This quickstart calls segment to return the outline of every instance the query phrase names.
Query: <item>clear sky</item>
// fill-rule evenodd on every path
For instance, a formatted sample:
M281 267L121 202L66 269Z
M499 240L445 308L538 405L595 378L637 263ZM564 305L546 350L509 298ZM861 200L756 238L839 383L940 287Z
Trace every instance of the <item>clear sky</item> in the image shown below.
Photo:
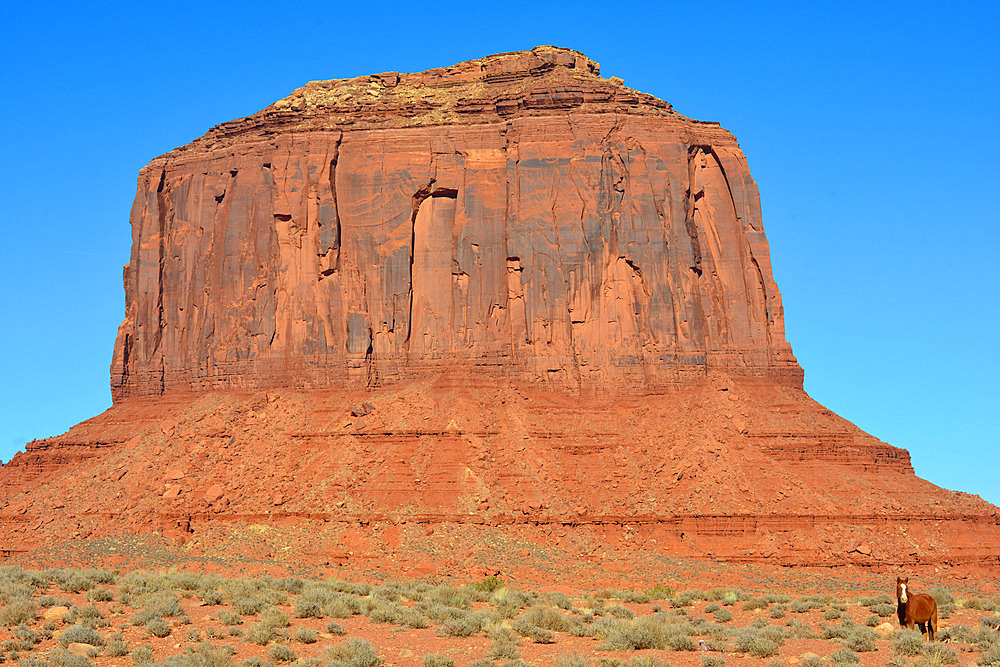
M128 218L139 169L151 159L198 136L217 123L251 114L311 80L350 77L389 70L418 71L495 53L552 44L581 50L631 87L662 97L688 117L719 121L738 136L759 186L775 276L784 298L788 339L806 372L806 389L814 398L884 441L910 450L917 475L947 488L972 492L1000 505L1000 366L998 362L1000 214L1000 113L1000 11L996 2L817 3L606 2L262 3L251 0L237 3L6 3L0 28L0 146L0 281L0 459L7 460L28 440L57 434L110 406L109 367L117 325L123 317L122 265L128 261L131 239Z

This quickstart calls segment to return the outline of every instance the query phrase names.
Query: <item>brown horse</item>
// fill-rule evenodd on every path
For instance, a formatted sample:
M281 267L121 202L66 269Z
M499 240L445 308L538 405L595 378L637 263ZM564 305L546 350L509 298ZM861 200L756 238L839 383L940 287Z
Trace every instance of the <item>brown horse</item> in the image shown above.
M933 642L938 623L937 603L931 595L911 593L908 589L908 578L897 578L896 586L897 612L901 627L906 627L912 630L916 623L919 627L922 634L926 625L928 639Z

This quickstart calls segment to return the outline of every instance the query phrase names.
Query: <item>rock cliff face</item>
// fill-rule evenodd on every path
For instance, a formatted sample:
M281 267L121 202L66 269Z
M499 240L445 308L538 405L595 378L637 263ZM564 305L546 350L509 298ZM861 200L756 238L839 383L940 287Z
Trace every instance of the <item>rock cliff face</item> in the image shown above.
M412 574L527 570L592 583L597 570L655 584L665 558L679 555L791 565L1000 565L1000 519L993 505L916 479L907 452L877 440L808 398L784 334L781 300L771 274L756 188L734 137L716 125L685 119L661 101L600 77L595 63L570 50L542 47L417 74L390 74L310 84L251 117L222 125L144 168L132 214L133 252L125 271L126 309L111 370L115 406L61 436L33 443L0 469L0 553L39 552L62 541L88 545L88 563L136 555L132 535L161 535L185 545L180 557L214 563L240 556Z
M384 74L343 81L315 82L253 116L220 126L193 143L153 161L141 174L132 213L133 253L125 272L126 316L117 339L111 379L115 398L183 389L291 386L379 386L438 369L468 377L501 376L548 386L646 391L722 368L801 386L801 372L785 340L780 296L771 274L756 187L735 138L717 125L688 120L661 101L599 77L597 64L572 51L543 47L418 74Z

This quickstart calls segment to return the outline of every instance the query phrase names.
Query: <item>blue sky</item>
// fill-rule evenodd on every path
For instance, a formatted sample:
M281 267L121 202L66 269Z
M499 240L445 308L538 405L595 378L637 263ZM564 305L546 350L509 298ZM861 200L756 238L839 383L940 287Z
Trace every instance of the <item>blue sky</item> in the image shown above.
M630 86L668 100L685 116L719 121L738 136L759 186L775 276L784 297L788 339L806 372L806 389L814 398L879 438L910 451L918 475L944 487L975 493L1000 505L1000 473L994 459L1000 438L997 259L1000 250L998 104L1000 100L1000 11L995 3L596 3L583 0L571 3L425 3L346 5L331 3L137 3L133 5L7 3L0 32L2 115L0 289L0 459L7 460L28 440L57 434L110 406L108 371L116 329L124 312L121 270L131 248L128 216L139 169L150 159L200 135L215 124L253 113L310 80L348 77L389 70L416 71L495 53L554 43L582 51Z

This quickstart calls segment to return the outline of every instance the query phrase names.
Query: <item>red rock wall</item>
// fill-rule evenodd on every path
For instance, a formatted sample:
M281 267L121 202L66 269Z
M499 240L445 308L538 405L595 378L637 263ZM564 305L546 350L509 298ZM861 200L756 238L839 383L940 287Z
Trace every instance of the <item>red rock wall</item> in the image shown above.
M785 340L780 296L771 274L756 187L737 143L719 127L663 118L599 114L523 117L504 123L288 134L222 151L159 160L142 172L132 214L133 252L125 271L126 317L119 330L111 374L114 398L182 388L388 384L428 369L453 371L462 376L500 375L555 386L609 386L647 390L719 367L801 386L801 373Z

